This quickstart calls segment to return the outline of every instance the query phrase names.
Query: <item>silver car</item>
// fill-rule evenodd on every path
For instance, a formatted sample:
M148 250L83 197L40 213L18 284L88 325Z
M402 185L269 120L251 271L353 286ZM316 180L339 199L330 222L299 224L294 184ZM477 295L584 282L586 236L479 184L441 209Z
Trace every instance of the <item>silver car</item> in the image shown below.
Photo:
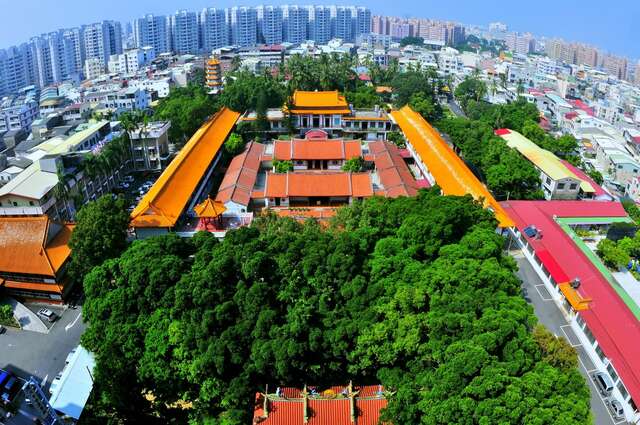
M624 411L622 405L617 399L611 398L607 398L605 401L606 406L608 407L613 416L615 420L619 420L624 418Z
M43 308L39 310L37 314L42 318L48 321L49 322L53 322L57 319L57 315L52 311L51 310L46 308Z

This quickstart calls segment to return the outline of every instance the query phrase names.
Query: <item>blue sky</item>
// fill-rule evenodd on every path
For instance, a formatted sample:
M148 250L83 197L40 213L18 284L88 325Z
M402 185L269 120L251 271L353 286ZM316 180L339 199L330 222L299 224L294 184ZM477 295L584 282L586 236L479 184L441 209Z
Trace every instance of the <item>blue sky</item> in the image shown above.
M356 4L370 7L373 13L410 17L409 16L454 20L469 24L484 24L498 20L507 23L513 30L530 31L537 35L558 36L573 41L581 41L593 44L607 51L640 59L640 0L603 1L587 0L536 0L532 1L502 0L385 0L329 1L323 4ZM275 1L246 0L242 3L235 0L168 0L0 0L0 48L28 40L30 36L64 27L74 26L105 19L129 20L144 13L166 14L181 8L196 10L206 6L225 7L233 5L279 4L287 2ZM308 4L313 2L302 2L298 4Z

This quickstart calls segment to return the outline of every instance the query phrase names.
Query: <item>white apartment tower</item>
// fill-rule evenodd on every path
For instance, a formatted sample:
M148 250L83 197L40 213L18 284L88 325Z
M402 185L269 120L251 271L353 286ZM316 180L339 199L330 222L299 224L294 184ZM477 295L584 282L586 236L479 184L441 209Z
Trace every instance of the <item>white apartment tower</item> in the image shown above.
M301 7L296 5L290 6L282 6L284 33L284 41L292 43L300 43L305 41L308 39L307 34L307 29L309 21L309 13L307 7Z
M251 7L234 7L229 10L229 19L231 30L231 38L232 44L243 47L252 46L257 43L257 13L255 8Z
M110 21L103 21L103 22L91 24L83 27L83 42L85 54L85 60L91 58L96 58L100 60L103 67L106 67L108 60L111 55L122 53L122 34L120 22ZM92 67L95 68L96 61L92 61Z
M173 49L177 54L197 53L199 50L198 18L196 13L184 10L180 10L171 16L171 30Z
M149 14L134 20L133 25L134 44L138 47L152 46L157 54L171 51L170 44L170 33L166 16L158 16Z
M210 54L212 50L220 48L229 44L225 9L213 8L204 8L200 14L200 30L202 50Z
M259 41L269 45L281 44L283 40L283 9L277 6L268 5L270 6L258 6L256 9L258 23Z

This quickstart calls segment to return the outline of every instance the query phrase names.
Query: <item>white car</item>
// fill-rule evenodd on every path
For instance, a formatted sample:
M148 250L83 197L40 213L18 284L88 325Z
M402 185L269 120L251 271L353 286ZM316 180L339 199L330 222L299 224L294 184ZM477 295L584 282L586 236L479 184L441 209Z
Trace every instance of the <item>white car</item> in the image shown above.
M52 311L46 308L43 308L39 310L37 314L41 317L45 319L49 322L53 322L57 319L57 315Z

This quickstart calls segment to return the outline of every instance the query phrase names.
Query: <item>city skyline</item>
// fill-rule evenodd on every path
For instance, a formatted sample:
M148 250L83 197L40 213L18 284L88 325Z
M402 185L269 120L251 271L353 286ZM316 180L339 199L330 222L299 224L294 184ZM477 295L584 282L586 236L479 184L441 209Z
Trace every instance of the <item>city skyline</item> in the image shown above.
M510 31L527 32L549 38L561 38L567 41L591 44L605 52L626 56L634 62L640 57L640 46L633 42L638 36L634 34L633 17L640 13L640 5L627 0L615 11L602 11L593 3L579 9L567 4L560 4L547 0L536 3L536 9L527 13L513 11L513 6L502 0L493 0L480 5L464 0L457 2L460 6L453 10L446 5L429 2L425 11L415 11L415 5L405 1L394 2L393 7L379 0L373 0L366 3L359 2L353 5L369 7L373 15L378 14L390 16L426 18L457 21L465 25L487 25L491 22L500 21L508 25ZM75 0L64 0L55 4L39 1L8 4L4 5L5 17L0 28L1 49L27 41L30 37L62 28L74 27L102 20L113 19L128 22L145 14L170 15L180 8L198 12L207 7L225 8L234 6L283 5L291 2L282 1L237 3L229 0L214 4L207 0L188 0L177 4L165 3L161 5L144 0L133 3L115 0L106 4L88 4ZM596 24L598 28L615 28L616 31L593 31ZM336 5L347 5L352 2L330 2ZM23 24L30 19L34 22L31 26ZM565 20L566 16L572 16L571 22ZM60 7L61 2L68 7ZM316 3L321 6L329 3ZM40 27L39 31L32 30Z

